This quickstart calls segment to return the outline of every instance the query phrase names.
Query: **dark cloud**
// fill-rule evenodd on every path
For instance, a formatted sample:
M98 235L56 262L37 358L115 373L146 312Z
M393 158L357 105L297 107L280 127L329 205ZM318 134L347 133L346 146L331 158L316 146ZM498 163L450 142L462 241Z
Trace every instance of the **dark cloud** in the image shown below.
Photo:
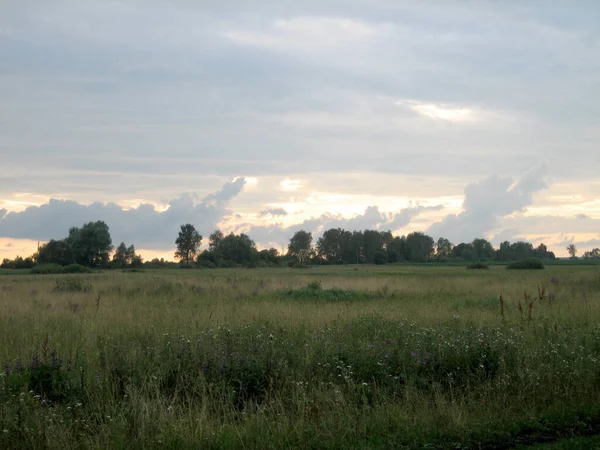
M0 219L1 219L8 213L7 209L3 209L5 208L1 209L0 210Z
M469 184L465 189L465 196L463 205L464 211L458 215L452 214L435 223L428 229L428 233L436 237L445 237L454 242L469 242L475 238L483 237L496 226L498 219L512 213L524 211L533 201L533 194L547 187L545 179L546 167L542 165L524 173L517 182L511 177L501 177L494 175L480 182Z
M0 221L0 237L40 240L44 241L55 238L61 238L66 236L70 227L79 226L90 221L103 220L109 225L114 242L123 241L134 244L139 247L159 250L172 248L180 224L191 223L202 233L206 235L216 228L218 223L231 212L226 207L228 201L240 193L245 185L245 178L238 178L225 184L222 189L201 199L191 194L185 194L169 202L167 210L159 213L152 204L143 204L134 209L126 210L114 203L105 204L97 202L90 205L83 205L73 201L52 199L46 204L39 206L32 206L21 212L12 212L5 215Z
M259 213L259 217L272 216L286 216L289 214L282 208L270 208L272 209L267 209L262 211Z

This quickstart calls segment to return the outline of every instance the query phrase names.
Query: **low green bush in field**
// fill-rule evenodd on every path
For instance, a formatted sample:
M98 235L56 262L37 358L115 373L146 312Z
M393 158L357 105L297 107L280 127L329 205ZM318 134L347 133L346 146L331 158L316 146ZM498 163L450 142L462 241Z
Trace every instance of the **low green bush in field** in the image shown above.
M304 288L287 290L277 293L277 297L281 298L297 300L308 300L331 301L343 301L358 300L368 298L368 294L352 290L347 290L335 288L329 289L322 289L320 281L313 281Z
M514 262L508 265L507 265L506 269L513 270L520 270L543 269L545 268L544 264L541 260L534 258L531 258L520 261Z
M54 292L89 292L94 288L91 284L85 281L79 279L73 278L60 278L55 281Z
M68 274L81 273L89 273L93 272L90 268L83 266L79 264L73 264L62 267L60 273Z
M476 263L472 263L467 266L467 269L480 270L489 269L489 265L485 263L481 262L474 262Z
M202 268L212 269L216 268L216 264L213 262L209 260L199 260L197 263L198 266Z
M39 274L41 275L46 274L58 274L62 272L63 266L62 266L58 264L44 264L42 265L38 265L29 270L31 274Z
M56 264L45 264L36 266L30 270L30 274L65 274L88 273L93 273L92 269L86 267L79 264L74 264L63 266Z

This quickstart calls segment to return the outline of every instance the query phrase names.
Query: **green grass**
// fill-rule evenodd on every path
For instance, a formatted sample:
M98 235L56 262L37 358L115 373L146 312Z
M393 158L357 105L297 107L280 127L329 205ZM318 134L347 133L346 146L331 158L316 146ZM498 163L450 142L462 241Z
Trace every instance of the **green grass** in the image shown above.
M331 266L301 270L291 269L167 270L130 273L118 271L71 275L7 275L0 278L0 448L511 448L550 441L572 446L596 443L586 436L600 432L600 303L600 270L590 266L549 267L543 271L508 271L492 265L487 271L466 271L464 267L418 266Z

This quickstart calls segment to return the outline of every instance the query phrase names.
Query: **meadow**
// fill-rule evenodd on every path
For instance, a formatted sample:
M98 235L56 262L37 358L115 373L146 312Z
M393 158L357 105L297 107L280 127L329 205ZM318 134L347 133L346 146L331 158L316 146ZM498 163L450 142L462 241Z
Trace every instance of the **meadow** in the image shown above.
M350 449L357 448L592 448L600 445L600 270L598 266L553 266L543 270L467 270L463 267L367 266L249 269L113 271L71 275L25 275L7 271L0 276L0 449L150 448L257 449L305 448Z

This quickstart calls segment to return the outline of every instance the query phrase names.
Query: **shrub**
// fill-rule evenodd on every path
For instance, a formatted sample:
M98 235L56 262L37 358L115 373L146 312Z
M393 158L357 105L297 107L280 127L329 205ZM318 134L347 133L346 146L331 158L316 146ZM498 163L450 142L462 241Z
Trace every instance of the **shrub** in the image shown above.
M79 273L91 273L92 271L90 268L83 266L79 264L72 264L61 268L60 273L68 274Z
M216 268L216 264L213 262L209 260L204 259L200 259L197 263L199 267L204 268L212 269Z
M63 279L57 279L55 283L54 292L90 292L93 288L91 284L78 279L68 278Z
M468 269L480 270L489 269L489 267L486 263L480 262L476 262L468 265L467 268Z
M32 274L41 274L39 275L48 274L59 274L63 268L63 267L58 264L45 264L41 265L38 265L32 268L30 272Z
M307 284L307 289L316 290L321 290L322 288L322 284L320 280L314 280L316 281L312 281Z
M374 264L379 265L387 264L389 261L388 253L387 252L383 250L378 250L380 251L375 252L373 260Z
M532 258L527 259L511 263L505 268L511 270L515 269L522 270L541 269L544 269L545 267L542 261L538 259Z
M306 269L310 267L310 266L304 263L300 262L295 262L292 264L290 264L290 267L296 269Z

